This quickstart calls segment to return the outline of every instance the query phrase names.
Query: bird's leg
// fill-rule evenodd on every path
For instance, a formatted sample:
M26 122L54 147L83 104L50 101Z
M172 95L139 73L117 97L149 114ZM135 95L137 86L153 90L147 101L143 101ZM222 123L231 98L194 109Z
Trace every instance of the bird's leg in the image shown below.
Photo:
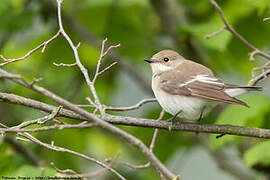
M203 116L203 113L206 108L206 106L203 107L198 120L197 121L200 125L201 120Z
M178 115L183 111L181 110L179 111L172 117L167 120L167 122L171 123L169 127L169 130L170 132L173 125L174 121Z

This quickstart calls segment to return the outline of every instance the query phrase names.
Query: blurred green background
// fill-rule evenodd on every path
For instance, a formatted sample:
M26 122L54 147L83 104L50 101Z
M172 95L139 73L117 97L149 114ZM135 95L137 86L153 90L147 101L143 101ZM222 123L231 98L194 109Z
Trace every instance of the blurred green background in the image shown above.
M115 106L130 106L145 98L154 97L150 90L151 72L149 65L143 62L143 58L148 58L161 49L173 49L188 58L212 68L216 75L231 83L247 84L251 77L252 68L264 64L266 60L257 56L255 62L250 62L248 55L251 51L241 42L228 32L223 32L219 35L210 39L205 39L205 35L219 30L223 25L216 11L207 0L64 0L63 7L63 19L64 27L75 43L81 42L79 52L82 62L93 76L100 51L102 39L108 38L108 45L121 43L121 47L115 49L103 60L102 68L116 60L120 63L112 68L98 79L96 88L103 104ZM219 139L213 135L197 134L193 133L160 131L154 151L157 157L174 172L181 175L185 180L204 179L270 179L270 140L232 136L227 135ZM56 13L56 2L52 0L1 0L0 7L0 53L9 58L16 58L24 55L30 50L55 34L58 29ZM25 60L5 66L4 69L15 74L20 74L31 82L35 78L43 77L43 81L37 83L76 104L87 104L86 97L91 95L82 75L77 67L56 67L52 63L71 63L75 62L72 51L65 39L61 36L47 46L45 53L36 52ZM120 150L120 160L138 165L148 162L139 152L109 133L98 129L92 128L79 130L63 130L35 133L34 136L47 143L53 141L56 145L86 154L101 160L114 156ZM7 138L0 137L0 175L54 175L58 173L49 165L52 161L60 169L72 169L84 174L99 169L96 165L74 156L68 154L51 151L37 145L26 142L21 142L24 146L34 152L43 163L44 170L32 163L17 151L8 139L14 139L15 134ZM263 18L270 16L270 0L219 0L218 2L222 8L226 17L232 26L251 43L266 52L270 53L270 21L262 22ZM261 84L264 88L264 93L251 93L240 98L245 101L252 107L248 109L234 105L217 107L202 123L229 124L265 128L270 128L270 83L267 79ZM17 105L12 105L0 102L0 122L9 126L13 126L23 122L43 116L40 112ZM1 92L13 93L55 105L57 105L43 96L7 80L0 79L0 88ZM144 169L132 169L119 163L116 167L127 179L160 179L159 175L152 167ZM154 119L158 118L161 109L157 103L152 103L144 106L138 110L116 114ZM129 127L119 126L142 140L146 145L150 144L154 130L140 127ZM115 179L115 176L107 172L93 179ZM141 80L134 78L133 71L137 71L142 78ZM64 119L67 122L74 123L78 122Z

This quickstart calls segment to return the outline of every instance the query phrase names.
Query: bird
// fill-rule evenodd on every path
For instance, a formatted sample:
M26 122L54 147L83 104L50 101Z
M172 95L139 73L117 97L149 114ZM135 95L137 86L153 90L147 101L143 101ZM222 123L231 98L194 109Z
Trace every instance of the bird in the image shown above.
M157 100L161 107L167 112L174 116L168 120L172 121L177 117L183 120L199 122L204 117L218 104L223 103L236 104L249 107L246 103L235 97L251 91L262 91L262 87L256 86L236 85L224 83L220 78L216 77L212 71L207 67L191 60L186 59L176 52L172 50L163 50L153 55L150 59L143 59L150 64L152 71L152 89Z

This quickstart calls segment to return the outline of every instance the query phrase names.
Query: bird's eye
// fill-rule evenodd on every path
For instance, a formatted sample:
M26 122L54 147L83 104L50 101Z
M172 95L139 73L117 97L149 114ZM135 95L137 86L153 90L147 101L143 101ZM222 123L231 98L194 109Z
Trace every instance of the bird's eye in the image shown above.
M170 59L166 57L164 58L163 59L164 62L168 62L169 60Z

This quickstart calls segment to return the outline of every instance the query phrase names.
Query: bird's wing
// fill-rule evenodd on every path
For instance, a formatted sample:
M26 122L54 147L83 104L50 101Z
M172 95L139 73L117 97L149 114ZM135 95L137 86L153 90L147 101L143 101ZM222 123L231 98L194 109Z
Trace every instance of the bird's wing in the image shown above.
M235 98L230 96L225 92L226 88L226 84L221 80L215 77L211 74L201 74L193 76L186 77L186 74L180 71L168 71L160 76L160 88L164 91L170 94L175 95L180 95L193 97L197 97L211 100L224 102L227 103L245 105L243 106L248 106L247 104Z

